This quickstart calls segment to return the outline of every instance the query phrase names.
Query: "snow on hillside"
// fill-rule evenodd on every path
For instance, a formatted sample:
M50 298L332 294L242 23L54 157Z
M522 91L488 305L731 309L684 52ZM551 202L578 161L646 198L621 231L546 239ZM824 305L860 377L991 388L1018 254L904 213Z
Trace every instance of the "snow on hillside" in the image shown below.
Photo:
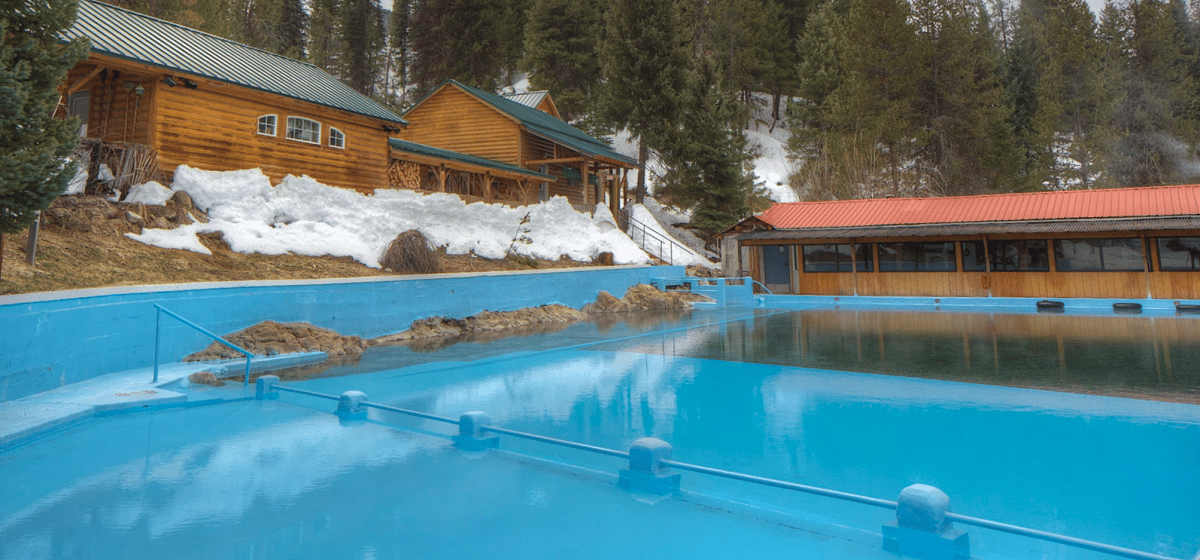
M639 204L629 205L630 217L635 220L637 225L631 224L629 233L643 248L646 252L659 258L677 265L702 265L710 268L714 264L701 255L687 247L664 229L654 215L645 207Z
M180 165L169 190L153 183L131 189L130 197L149 203L164 200L176 191L186 191L198 207L209 214L209 223L195 223L170 230L146 229L140 234L126 234L131 238L150 245L210 254L196 234L219 231L234 252L246 253L348 256L375 269L387 244L402 231L419 229L435 246L444 248L448 254L471 254L490 259L502 259L510 251L529 257L554 260L564 257L583 262L594 260L601 252L612 252L616 264L644 264L650 260L626 235L616 229L607 211L597 211L595 218L575 211L563 197L535 205L513 208L497 204L465 203L455 195L381 189L370 195L324 185L308 177L288 176L275 187L259 169L212 173Z

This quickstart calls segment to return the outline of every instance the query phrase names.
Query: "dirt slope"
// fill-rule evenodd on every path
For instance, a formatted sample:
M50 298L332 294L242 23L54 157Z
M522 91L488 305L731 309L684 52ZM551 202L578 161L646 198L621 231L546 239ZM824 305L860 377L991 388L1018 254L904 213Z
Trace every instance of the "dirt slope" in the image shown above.
M369 268L346 257L311 257L292 255L235 254L216 233L201 239L214 255L151 247L125 237L124 233L141 231L139 223L152 223L156 227L191 222L188 213L170 207L149 207L144 205L112 203L100 197L69 196L60 198L44 215L36 255L36 268L26 265L26 232L4 236L3 264L0 273L0 295L99 287L222 281L339 278L391 275L388 271ZM544 268L592 266L572 261L545 261L529 259L489 260L468 256L441 256L442 272L474 272Z

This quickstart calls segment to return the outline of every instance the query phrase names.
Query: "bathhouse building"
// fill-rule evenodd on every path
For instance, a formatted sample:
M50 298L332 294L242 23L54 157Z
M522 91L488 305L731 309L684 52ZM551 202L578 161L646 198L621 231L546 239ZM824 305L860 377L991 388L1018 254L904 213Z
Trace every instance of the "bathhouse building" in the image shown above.
M827 295L914 296L1139 298L1200 299L1200 185L1179 186L1003 194L959 197L870 199L820 202L778 203L761 214L745 219L721 234L727 274L747 274L775 293Z

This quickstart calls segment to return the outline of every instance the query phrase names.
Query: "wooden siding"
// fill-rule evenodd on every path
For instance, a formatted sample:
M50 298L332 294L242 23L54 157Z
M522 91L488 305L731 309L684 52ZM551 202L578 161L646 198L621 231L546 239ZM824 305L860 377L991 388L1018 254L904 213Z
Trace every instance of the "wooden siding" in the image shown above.
M300 101L251 91L231 85L203 81L198 89L158 86L156 133L161 169L169 173L182 164L208 170L232 170L258 167L275 182L288 174L306 174L325 184L368 191L387 187L388 149L387 136L380 123ZM286 128L289 115L321 122L321 144L317 145L286 139ZM276 137L257 134L258 117L268 114L277 114ZM345 149L327 146L330 126L339 129L345 136Z
M404 116L411 123L406 130L397 134L398 138L417 143L471 155L513 165L521 165L520 143L521 131L518 123L500 113L490 106L448 83Z
M791 293L810 295L826 295L964 297L1099 298L1114 299L1200 299L1200 273L1181 271L1057 271L1055 258L1049 258L1050 270L1045 272L1009 271L987 273L982 271L962 271L961 254L959 250L957 272L878 272L878 257L874 258L876 272L804 272L802 257L793 260ZM846 244L852 241L845 239L821 239L798 243L794 240L763 240L743 241L741 245L751 249L749 268L752 278L763 282L761 245L796 245L797 257L802 253L798 245L809 244ZM1149 240L1146 245L1152 252L1152 261L1157 263L1156 248L1153 242L1155 236L1196 236L1197 232L1169 233L1135 232ZM1087 237L1130 237L1130 235L1091 233L1056 237L1064 239L1077 239ZM1026 238L1047 240L1052 245L1054 237L1027 234L1006 236L1002 239ZM898 241L892 238L876 240L853 240L859 244ZM950 239L938 238L918 241L946 241Z
M79 85L74 93L86 91L90 93L89 119L87 137L109 142L128 142L148 144L150 140L152 113L154 106L155 91L154 84L156 80L153 75L109 69ZM65 84L74 84L88 75L95 68L95 64L79 64L69 72ZM126 82L143 87L144 93L140 96L123 88Z
M74 84L98 65L107 69L76 88L91 91L88 137L108 142L133 142L147 144L159 152L159 172L169 179L177 166L184 164L201 169L217 171L259 168L276 183L288 174L306 174L327 185L370 191L388 186L388 143L383 121L306 102L207 79L188 77L199 85L195 90L184 86L179 72L170 73L181 82L173 88L160 82L167 74L144 65L94 54L71 70L64 84ZM320 145L285 139L287 116L307 118L322 123ZM257 134L258 116L277 114L276 138ZM345 134L345 150L327 146L331 126ZM125 91L124 82L142 86L145 92L141 97Z

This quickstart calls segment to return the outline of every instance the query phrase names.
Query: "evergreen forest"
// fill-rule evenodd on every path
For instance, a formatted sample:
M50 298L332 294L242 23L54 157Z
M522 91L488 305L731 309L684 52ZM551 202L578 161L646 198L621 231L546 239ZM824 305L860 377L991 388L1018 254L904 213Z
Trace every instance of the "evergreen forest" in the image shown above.
M787 129L795 172L790 181L802 201L890 196L947 196L1019 191L1145 186L1194 182L1200 173L1200 8L1180 0L1113 0L1097 15L1084 0L396 0L389 6L377 0L112 0L118 5L316 64L365 94L401 110L448 78L489 90L501 90L527 75L531 90L549 89L565 118L597 136L623 129L640 143L642 160L657 158L666 170L658 185L659 196L693 211L697 227L713 232L748 212L755 200L744 131L749 126Z

